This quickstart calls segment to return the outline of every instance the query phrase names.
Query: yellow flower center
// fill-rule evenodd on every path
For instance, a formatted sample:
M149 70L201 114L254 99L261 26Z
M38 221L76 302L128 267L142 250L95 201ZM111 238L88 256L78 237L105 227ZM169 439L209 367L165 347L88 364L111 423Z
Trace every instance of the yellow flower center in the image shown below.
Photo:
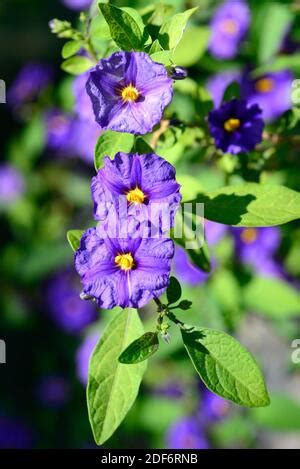
M231 118L226 121L225 121L224 125L224 129L228 132L233 132L239 128L241 123L239 119L233 118Z
M134 266L134 260L131 254L132 253L125 253L123 254L118 254L115 258L115 263L121 270L126 271L131 271Z
M128 102L133 102L137 101L138 98L140 93L139 92L136 87L135 87L131 84L122 89L121 94L123 101Z
M137 187L136 188L131 190L126 193L126 197L129 203L136 204L142 204L144 201L146 197L142 190Z
M267 78L264 78L257 80L255 84L255 89L260 93L267 93L271 92L274 88L275 86L275 82L273 79Z
M237 33L238 27L237 23L233 20L232 19L228 19L223 22L221 27L223 32L227 33L228 34L233 35Z
M250 244L256 241L258 234L256 229L254 228L247 228L242 231L241 236L242 241L247 244Z

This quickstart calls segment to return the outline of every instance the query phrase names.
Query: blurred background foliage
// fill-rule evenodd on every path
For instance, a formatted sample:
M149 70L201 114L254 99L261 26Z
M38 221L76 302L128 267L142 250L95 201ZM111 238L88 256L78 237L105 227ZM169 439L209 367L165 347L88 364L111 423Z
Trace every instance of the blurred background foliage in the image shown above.
M0 105L1 131L0 150L0 260L1 281L0 308L0 338L6 341L8 363L0 365L0 447L85 448L94 447L86 410L85 391L88 357L105 324L115 312L97 311L94 305L79 300L80 286L72 266L72 254L66 242L66 230L92 225L89 186L94 173L92 148L100 132L90 124L85 127L77 114L73 78L60 70L62 42L51 34L48 25L52 18L66 19L78 25L78 11L66 8L69 1L43 0L2 0L0 7L0 78L6 82L8 102ZM247 410L213 396L201 386L174 330L169 345L165 344L150 362L140 394L127 419L105 446L124 448L223 448L300 447L300 365L292 362L292 341L300 337L299 279L300 275L300 224L295 222L282 227L256 231L228 228L207 224L207 239L213 265L213 273L207 274L194 267L178 247L174 263L174 272L183 284L183 297L193 301L193 309L179 313L187 322L223 329L235 334L256 356L264 369L272 401L270 408ZM213 87L210 80L225 72L242 74L250 68L257 77L270 71L286 70L296 79L300 71L300 3L296 1L249 0L251 27L238 55L230 60L219 60L207 51L210 19L221 2L210 0L168 1L170 11L179 12L197 5L199 10L190 23L176 52L176 63L189 68L189 78L175 83L175 98L165 114L167 118L181 120L181 127L171 127L156 141L156 151L175 165L185 201L202 191L250 180L282 184L299 191L299 141L286 139L279 136L298 136L298 109L282 114L293 106L289 102L275 123L270 121L268 130L274 140L263 143L261 151L251 155L251 162L216 153L213 145L203 142L202 129L185 127L184 122L206 114L205 99L209 102L208 87L214 99L226 89L223 74L220 85ZM146 9L150 4L143 0L114 1L115 5ZM153 322L153 311L151 304L140 312L149 331ZM202 94L200 110L198 95L200 85ZM69 130L74 124L74 143ZM96 45L101 49L101 38Z

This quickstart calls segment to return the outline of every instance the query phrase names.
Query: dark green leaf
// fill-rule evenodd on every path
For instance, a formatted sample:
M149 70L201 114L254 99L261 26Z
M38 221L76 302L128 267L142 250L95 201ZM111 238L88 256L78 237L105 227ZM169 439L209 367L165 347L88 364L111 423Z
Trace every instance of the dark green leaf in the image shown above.
M168 304L173 304L177 302L180 298L182 293L182 290L180 284L176 278L174 277L170 277L170 282L166 293L167 295Z
M192 304L192 302L188 300L183 300L178 304L177 308L183 310L183 311L188 310L191 308Z
M151 356L158 350L159 344L157 333L149 332L143 335L139 338L130 344L122 353L119 358L119 363L130 364L134 364L139 363L147 359Z
M238 99L240 99L241 95L240 85L236 82L232 82L234 83L229 84L224 93L223 100L221 101L225 102L229 101L235 98Z

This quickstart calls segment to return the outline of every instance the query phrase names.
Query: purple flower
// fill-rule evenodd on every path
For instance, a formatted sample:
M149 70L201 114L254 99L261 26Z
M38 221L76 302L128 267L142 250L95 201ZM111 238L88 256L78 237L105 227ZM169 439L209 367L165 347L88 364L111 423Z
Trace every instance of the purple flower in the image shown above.
M14 108L17 108L23 104L30 102L37 98L50 83L52 79L52 69L48 65L37 63L32 63L24 66L19 72L15 80L9 89L7 95L7 101L10 106Z
M15 202L21 197L24 192L25 188L25 183L23 177L19 171L11 165L5 164L0 164L0 206L4 206Z
M219 59L229 59L234 57L237 55L240 44L245 37L249 27L250 21L250 12L246 3L241 0L228 0L218 8L211 22L211 36L209 45L209 49L212 55Z
M205 435L197 420L193 417L185 417L173 424L169 429L167 436L167 449L209 449L209 444Z
M220 420L224 418L228 413L230 409L230 403L224 399L216 395L207 389L203 389L202 396L199 414L200 419L206 424Z
M62 0L62 3L67 7L74 10L85 10L89 8L93 2L93 0Z
M97 141L102 132L101 128L94 122L78 118L74 118L71 123L69 136L68 137L68 145L70 150L69 152L74 156L78 156L84 161L92 165L94 161L94 156L95 148Z
M235 241L235 248L238 256L241 261L251 266L258 273L274 277L281 277L283 271L274 259L274 257L281 243L281 235L280 230L276 227L269 227L267 228L232 228Z
M65 154L72 154L72 147L70 143L70 138L72 126L72 117L69 115L57 109L52 109L46 113L45 117L45 121L47 140L47 144L49 149Z
M89 228L82 237L80 247L75 254L75 266L83 284L83 294L96 298L99 307L110 309L116 306L138 308L143 306L154 297L159 297L166 289L169 283L170 263L174 253L174 246L172 240L164 238L124 238L114 239L100 236L95 228Z
M87 335L77 351L76 356L76 373L78 378L84 386L88 381L88 370L90 357L99 339L99 333L94 332Z
M97 316L96 306L91 302L81 300L80 295L80 290L77 285L77 281L75 281L73 275L67 271L57 274L49 283L46 291L50 316L57 325L59 327L63 330L70 333L75 333L79 332L92 322L96 320Z
M188 284L192 286L198 285L207 281L210 276L212 272L207 273L203 271L196 266L192 262L189 258L188 254L183 248L176 246L174 258L174 268L177 278L182 282ZM209 221L205 221L205 227L204 225L205 234L205 238L209 246L213 246L217 244L223 237L226 233L227 229L225 225L220 224ZM216 262L214 258L212 260L212 270L216 267Z
M225 103L219 108L209 113L208 119L210 132L214 139L216 147L226 153L237 154L253 150L257 144L261 142L264 125L260 108L256 104L249 106L247 101L234 99Z
M92 180L91 188L94 205L94 215L96 219L103 220L106 216L112 205L116 206L120 205L125 201L127 206L128 216L133 216L141 222L151 222L158 228L159 224L163 231L168 230L173 226L175 213L180 204L181 196L179 191L181 186L175 180L176 173L175 168L164 159L155 154L144 154L146 155L118 153L112 161L107 156L104 160L104 167L98 171L97 175Z
M63 376L52 375L48 376L44 376L38 384L37 389L37 395L40 402L47 407L52 408L60 408L64 406L68 401L70 397L70 393L71 389L69 383Z
M213 100L215 109L222 104L222 100L226 89L229 85L235 81L240 82L240 72L236 70L230 70L218 73L210 77L206 85L209 92Z
M86 90L86 85L91 72L87 72L77 76L74 80L73 85L73 92L75 100L75 111L79 118L87 120L94 123L95 121L91 100Z
M291 72L287 70L267 74L254 80L249 79L249 77L244 78L242 85L242 96L251 104L256 104L261 108L263 113L262 116L266 121L271 121L276 119L292 107L291 94L293 76Z
M151 131L154 126L160 122L164 109L170 102L173 96L172 81L168 76L165 67L161 64L152 61L146 53L140 52L127 52L121 51L113 54L109 57L101 60L91 72L87 84L87 91L92 101L95 118L102 129L106 129L137 134L144 134Z
M33 447L34 442L34 438L32 430L23 423L18 420L2 416L0 416L0 448L5 449L28 449Z

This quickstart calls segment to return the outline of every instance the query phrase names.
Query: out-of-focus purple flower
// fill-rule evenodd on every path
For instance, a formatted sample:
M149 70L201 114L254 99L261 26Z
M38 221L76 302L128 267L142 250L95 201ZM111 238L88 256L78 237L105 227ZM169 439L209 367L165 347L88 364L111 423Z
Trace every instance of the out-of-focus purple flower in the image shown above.
M216 265L216 261L213 257L211 261L212 267L212 271L208 273L203 271L193 264L189 258L187 252L182 248L176 245L173 264L176 276L181 282L194 286L206 282L210 276ZM227 230L226 226L221 224L209 221L205 221L204 229L205 239L209 246L213 246L217 244L225 235Z
M74 10L85 10L89 8L92 5L93 1L94 0L62 0L62 3L67 7Z
M21 69L8 91L7 96L7 101L10 106L14 108L17 108L24 104L32 101L37 98L50 83L51 83L53 75L51 67L49 65L37 63L29 63Z
M222 104L222 100L226 89L229 85L235 81L239 83L241 78L240 72L236 70L229 70L222 72L218 73L210 77L206 85L209 92L213 100L214 106L216 108Z
M206 424L223 419L228 413L230 409L230 403L224 399L216 395L207 389L203 390L202 395L199 413L199 417L204 424Z
M162 383L158 383L155 387L154 390L154 394L164 397L172 399L179 399L183 397L185 392L184 386L177 380L173 380Z
M48 376L44 376L38 384L37 389L37 396L40 402L47 407L52 408L60 408L64 406L68 401L70 397L70 390L71 392L70 384L63 376L52 375Z
M71 134L73 121L71 116L57 109L52 109L46 113L45 117L45 121L47 141L48 148L57 152L69 155L72 154L73 147L72 146Z
M95 118L102 129L106 129L137 134L144 134L151 131L154 126L160 122L164 109L171 101L173 94L172 81L163 65L155 62L144 52L127 52L121 51L113 54L109 57L101 60L95 68L91 70L87 85L87 91L92 101Z
M50 280L47 289L47 298L50 316L57 325L59 327L65 331L71 333L76 333L81 331L88 325L97 319L97 312L94 303L81 300L80 295L80 290L78 287L77 281L72 274L67 271L58 274Z
M279 72L269 73L254 80L252 80L246 76L242 83L242 96L251 104L257 104L261 109L263 113L262 116L266 121L271 121L276 119L292 107L291 94L293 75L289 70L284 70Z
M164 159L155 154L144 154L146 155L117 153L112 161L109 157L104 157L104 167L98 171L97 175L92 179L91 190L94 203L94 215L96 219L102 220L106 217L109 210L113 204L116 208L125 201L127 205L128 216L133 216L142 223L153 223L157 228L161 227L164 231L169 230L173 226L175 214L179 206L181 200L180 187L176 180L176 172L174 167Z
M25 189L25 182L23 177L21 173L17 169L10 165L6 164L0 164L0 206L2 206L16 202L22 195Z
M75 111L79 118L87 120L90 122L95 122L95 119L92 105L91 100L86 90L86 86L88 79L90 75L90 72L87 72L77 76L74 80L73 85L73 92L75 100Z
M229 59L234 57L237 55L239 47L246 35L250 24L250 12L246 3L241 0L228 0L218 8L213 17L211 23L211 36L209 45L209 49L212 55L219 59Z
M81 344L77 351L76 356L76 373L78 378L84 386L86 385L88 380L88 369L90 357L99 339L99 333L94 332L87 335L84 340Z
M101 237L95 228L90 228L82 235L80 246L75 255L75 267L81 278L84 295L95 297L100 308L110 309L116 306L137 308L143 306L151 300L154 296L159 297L166 289L169 283L170 265L174 252L173 240L163 238L117 238Z
M71 123L69 136L68 138L69 152L74 156L78 156L84 161L90 164L93 164L95 147L98 139L102 132L102 131L98 124L95 122L77 118L74 118Z
M214 139L216 147L226 153L237 154L253 150L257 144L261 142L264 125L261 110L257 104L250 105L244 100L234 99L225 103L219 108L210 112L208 119L210 132Z
M32 430L28 426L16 419L0 416L0 449L28 449L33 447L34 443L34 436Z
M208 449L209 445L208 441L198 421L193 417L185 417L173 424L169 429L167 435L167 449Z
M274 277L282 277L282 270L278 263L273 259L281 243L281 236L280 229L276 227L269 227L267 228L231 228L234 236L236 251L238 256L241 261L251 266L258 273Z

